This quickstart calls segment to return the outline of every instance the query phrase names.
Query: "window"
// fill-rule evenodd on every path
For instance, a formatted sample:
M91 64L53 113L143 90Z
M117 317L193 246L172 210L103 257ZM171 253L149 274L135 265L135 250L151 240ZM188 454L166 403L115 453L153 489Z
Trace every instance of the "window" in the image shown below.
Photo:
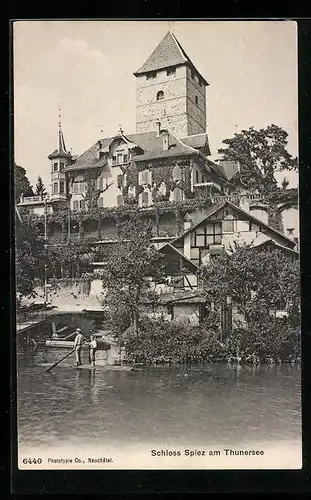
M123 155L122 153L118 153L116 158L117 164L118 165L123 164Z
M142 206L148 206L148 192L143 192L141 195L141 202Z
M57 172L58 170L58 162L55 162L53 165L53 172Z
M168 69L167 70L167 76L174 75L176 75L176 69L174 68L170 68Z
M150 184L151 184L152 180L152 172L146 169L140 172L139 173L139 185Z
M183 193L181 189L177 187L178 188L175 188L173 193L174 199L175 202L179 202L183 200Z
M58 194L58 183L56 182L57 183L53 183L53 194Z
M65 183L64 181L60 181L60 194L64 194L65 192Z
M199 172L200 171L196 170L195 175L195 181L197 185L199 182Z
M77 201L73 201L73 210L78 210L79 206L79 202Z
M233 233L234 231L234 221L232 220L224 220L222 224L222 227L223 233Z
M80 193L85 191L85 182L83 181L75 181L73 184L73 193L76 194Z
M116 156L113 156L112 159L112 165L116 165L117 159L116 161Z
M118 195L117 198L117 204L118 206L123 205L123 197L122 195Z
M192 239L191 243L192 247L204 247L206 248L214 244L221 244L222 238L221 222L216 222L212 223L209 223L203 226L198 227L192 234Z
M99 196L97 204L99 208L100 207L103 207L103 199L104 198L100 197Z
M250 221L249 224L249 231L254 232L260 231L261 229L259 225Z
M79 201L80 209L84 210L86 206L85 201L86 200L81 200Z
M173 180L176 181L180 181L181 179L181 169L179 165L175 165L173 169L172 176L173 176Z
M102 190L103 188L103 177L99 177L97 180L97 185L99 190Z
M157 72L155 71L151 72L149 72L146 76L147 80L150 79L156 78L157 74Z
M127 163L128 161L128 154L124 154L123 157L123 163Z
M157 101L165 99L164 98L164 92L162 91L158 91L156 97Z
M62 161L60 164L60 171L63 171L65 166L65 165Z
M198 97L199 96L195 95L195 102L198 106Z

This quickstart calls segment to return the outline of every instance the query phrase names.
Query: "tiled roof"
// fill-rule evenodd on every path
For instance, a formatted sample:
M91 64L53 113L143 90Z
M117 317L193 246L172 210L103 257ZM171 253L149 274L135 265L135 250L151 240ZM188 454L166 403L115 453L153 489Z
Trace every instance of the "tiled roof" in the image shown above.
M192 68L194 66L190 59L174 35L168 31L161 41L142 66L134 73L135 76L153 71L175 66L186 64L190 65ZM204 84L208 86L208 84L201 74L196 70L202 79Z
M210 150L209 146L208 135L205 133L201 133L203 134L198 134L189 136L181 139L185 144L191 147L198 149L204 149L206 152L206 154L210 154Z
M172 134L168 131L169 137L169 143L171 147L168 151L163 151L163 139L161 135L158 138L155 131L142 133L132 134L126 136L126 139L134 143L143 150L144 154L132 156L134 161L140 161L158 158L164 158L166 157L190 155L198 154L199 152L188 146L179 140ZM98 159L98 144L97 142L77 158L74 164L66 168L67 171L103 166L107 160L105 157ZM101 145L102 149L106 148L112 141L114 137L101 139ZM115 138L121 138L121 136L116 136Z

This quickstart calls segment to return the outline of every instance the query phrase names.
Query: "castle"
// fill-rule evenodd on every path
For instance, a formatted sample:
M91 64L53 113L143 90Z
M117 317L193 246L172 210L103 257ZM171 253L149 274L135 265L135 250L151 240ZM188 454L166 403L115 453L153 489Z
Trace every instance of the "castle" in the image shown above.
M214 162L209 158L211 154L208 137L206 108L208 83L195 66L174 35L168 32L142 66L135 71L136 85L136 133L125 134L121 127L114 137L102 137L86 151L77 156L72 156L66 148L62 127L59 121L58 142L57 148L48 156L51 167L51 189L48 197L22 198L18 207L38 216L38 226L43 230L43 218L48 216L48 237L50 242L62 242L87 239L97 242L103 248L116 240L116 226L113 214L127 206L136 206L155 214L154 245L166 254L168 262L175 271L169 279L173 288L197 290L196 268L229 247L233 241L252 241L256 245L275 245L294 255L298 236L298 210L296 205L280 206L280 212L283 216L283 226L281 230L270 226L264 201L259 194L243 192L231 182L234 176L239 176L239 163L224 161ZM100 267L100 263L94 263L94 273Z

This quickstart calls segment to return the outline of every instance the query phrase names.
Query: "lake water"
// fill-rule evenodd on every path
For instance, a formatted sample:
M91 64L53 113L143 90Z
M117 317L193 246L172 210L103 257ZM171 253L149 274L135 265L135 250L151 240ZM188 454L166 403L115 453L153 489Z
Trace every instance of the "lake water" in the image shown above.
M139 450L143 447L147 449L149 459L151 447L169 449L188 448L199 449L203 447L211 448L242 447L285 447L290 455L295 448L300 461L301 445L300 366L287 364L273 366L245 367L231 367L225 364L193 366L152 367L135 371L110 371L98 366L94 369L76 369L74 355L70 356L50 372L45 372L47 365L61 358L67 351L62 349L32 351L22 350L18 353L18 438L20 454L37 450L57 450L58 455L64 451L76 453L86 447L101 455L108 450ZM194 462L184 466L191 468Z

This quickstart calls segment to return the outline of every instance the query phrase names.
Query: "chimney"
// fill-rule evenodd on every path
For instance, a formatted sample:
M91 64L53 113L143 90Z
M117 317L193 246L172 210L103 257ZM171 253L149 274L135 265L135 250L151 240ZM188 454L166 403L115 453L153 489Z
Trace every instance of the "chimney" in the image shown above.
M159 137L160 135L161 128L161 124L159 120L157 120L156 123L156 136Z
M163 131L162 134L163 147L163 151L168 151L169 147L169 135L167 131Z

